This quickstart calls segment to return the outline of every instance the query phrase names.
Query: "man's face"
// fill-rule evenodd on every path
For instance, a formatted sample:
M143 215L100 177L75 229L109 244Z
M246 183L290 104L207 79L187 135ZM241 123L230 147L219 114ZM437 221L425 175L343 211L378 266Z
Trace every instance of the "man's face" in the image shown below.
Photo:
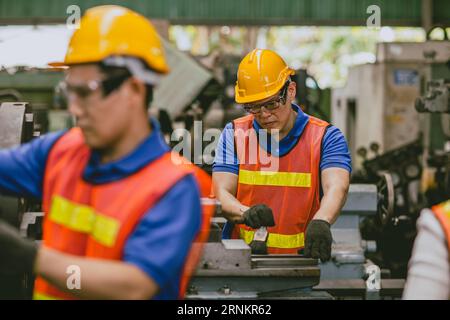
M295 83L291 82L287 88L284 100L280 99L280 93L273 97L268 98L260 101L255 102L254 105L263 106L274 101L278 101L279 107L271 111L264 107L262 107L259 113L254 114L256 120L262 128L270 132L277 130L282 131L288 124L290 115L292 111L291 104L292 101L295 96Z
M131 123L129 108L130 101L129 96L130 92L126 87L126 81L118 88L105 97L103 93L101 81L105 80L105 76L100 71L99 67L95 65L79 65L70 67L67 73L66 82L68 89L68 101L70 113L76 118L76 124L81 128L87 145L94 149L105 149L114 145L124 134ZM86 92L90 94L85 95Z

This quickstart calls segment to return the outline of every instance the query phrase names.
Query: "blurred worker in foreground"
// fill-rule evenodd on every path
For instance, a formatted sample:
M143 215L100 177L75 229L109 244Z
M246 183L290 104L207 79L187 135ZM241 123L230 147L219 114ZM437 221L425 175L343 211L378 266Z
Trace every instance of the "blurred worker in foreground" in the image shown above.
M409 262L409 269L404 291L403 298L409 300L413 299L417 300L421 299L443 300L450 299L450 200L438 205L434 206L430 209L423 209L417 223L418 233L414 245L412 256Z
M351 167L351 160L346 142L341 132L326 122L306 114L297 105L293 104L296 94L296 85L290 78L294 73L277 53L269 50L255 49L245 56L239 66L235 91L235 100L244 107L249 114L226 125L218 144L213 171L213 184L216 197L221 201L224 214L229 221L224 229L224 237L241 238L251 245L253 253L261 253L290 254L300 252L304 247L304 252L307 257L319 258L323 261L330 260L332 239L330 226L337 218L348 192Z
M161 76L169 71L159 37L150 22L141 15L120 6L100 6L88 10L81 20L81 26L72 36L64 62L52 64L68 66L65 83L70 111L77 121L77 127L65 132L50 134L17 148L0 151L0 192L28 197L32 196L42 198L45 215L43 230L43 243L39 248L34 242L19 238L17 231L0 222L0 273L33 272L37 275L34 294L34 299L73 298L116 299L176 299L182 295L190 272L187 267L193 252L193 240L204 237L201 226L205 221L200 204L200 189L207 190L208 178L198 179L199 172L191 165L176 165L173 160L180 160L170 150L164 141L157 122L148 118L147 107L152 98L153 87ZM72 266L79 267L81 288L69 289L66 283Z

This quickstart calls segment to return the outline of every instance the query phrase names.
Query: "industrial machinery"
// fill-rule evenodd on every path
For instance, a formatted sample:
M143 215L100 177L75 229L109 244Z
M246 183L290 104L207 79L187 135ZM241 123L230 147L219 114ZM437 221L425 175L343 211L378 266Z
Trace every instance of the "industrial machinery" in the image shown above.
M28 103L20 102L12 102L10 103L4 103L0 104L0 149L12 147L31 140L34 132L34 120L32 111ZM18 229L29 214L25 213L34 210L36 204L33 200L20 198L11 197L4 195L0 195L0 218ZM31 294L30 287L29 275L13 275L9 276L0 276L0 299L5 298L10 298L19 299L27 297ZM39 226L39 221L35 221L35 226ZM25 229L25 237L28 229Z
M431 206L447 198L450 193L449 176L450 122L448 116L449 105L448 80L450 76L449 62L450 58L450 41L427 41L423 43L382 43L377 45L377 58L375 63L355 67L351 69L346 87L333 91L332 120L334 124L341 128L348 140L352 155L354 167L352 182L378 184L378 207L376 215L362 219L361 230L364 239L376 241L378 250L368 255L372 260L383 268L391 270L392 277L406 277L407 267L416 233L415 225L421 209Z
M353 168L357 170L362 169L364 159L357 156L357 150L363 147L367 148L370 144L375 143L380 147L376 150L380 154L402 147L419 139L421 130L420 126L421 118L414 108L416 98L424 92L424 87L427 79L437 79L445 76L437 76L438 70L446 70L446 64L449 58L450 46L450 41L428 41L421 43L407 43L403 42L379 43L377 47L375 63L356 66L350 69L347 83L345 87L332 90L332 112L331 122L342 130L348 141L353 160Z
M323 264L314 259L306 258L300 255L252 255L250 247L241 240L221 240L221 227L225 221L218 213L214 219L209 242L205 246L203 257L191 282L187 295L187 299L339 299L343 298L368 299L399 298L405 281L401 279L391 279L390 270L383 270L366 257L366 253L376 251L376 243L372 241L363 241L359 229L359 223L362 217L375 215L377 211L377 189L376 185L352 184L350 188L348 198L340 216L332 228L333 241L331 261Z
M250 247L242 240L222 240L218 242L207 243L204 253L196 273L190 284L187 294L189 299L220 299L295 298L311 299L315 298L330 299L331 297L325 294L312 293L312 287L318 284L320 279L320 271L317 260L305 258L293 255L252 255Z
M424 151L422 161L425 167L424 174L422 178L422 193L424 197L424 201L428 207L448 199L450 196L450 60L449 60L446 78L428 80L426 92L422 96L417 98L415 106L418 112L423 113L424 119L423 125L424 137Z
M437 80L428 82L427 86L428 86L426 95L424 97L420 97L416 99L416 110L421 113L425 112L434 113L450 113L450 106L449 101L450 97L449 92L450 80L444 79Z

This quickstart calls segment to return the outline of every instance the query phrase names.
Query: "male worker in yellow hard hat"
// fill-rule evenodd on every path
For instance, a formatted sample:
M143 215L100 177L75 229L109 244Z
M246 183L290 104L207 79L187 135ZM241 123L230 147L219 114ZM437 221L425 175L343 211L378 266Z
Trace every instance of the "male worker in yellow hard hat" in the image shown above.
M296 95L296 84L290 79L294 72L277 53L270 50L256 49L245 55L239 66L235 91L235 99L249 114L230 123L225 127L218 144L213 171L213 184L216 197L220 200L225 215L234 226L228 222L224 229L224 237L242 238L251 245L253 253L294 254L303 250L306 256L320 259L324 261L330 260L332 239L330 226L336 219L345 201L349 186L349 180L351 169L351 160L346 142L341 132L326 122L306 114L293 102Z
M412 255L409 263L408 274L403 295L403 299L410 300L446 300L450 299L450 199L432 207L430 209L423 209L417 223L418 234L415 240Z
M178 299L186 285L187 268L193 241L201 235L202 213L200 199L200 185L193 168L177 165L179 159L170 150L164 141L157 122L147 117L147 107L152 98L153 89L162 75L169 71L159 37L150 22L139 14L120 6L100 6L87 10L81 21L80 28L72 35L64 63L55 64L68 67L64 83L70 112L76 119L76 127L71 130L47 135L21 147L0 151L0 192L17 195L42 198L45 215L42 246L21 238L16 231L0 221L0 273L34 272L37 276L34 292L35 299L85 298L112 299Z

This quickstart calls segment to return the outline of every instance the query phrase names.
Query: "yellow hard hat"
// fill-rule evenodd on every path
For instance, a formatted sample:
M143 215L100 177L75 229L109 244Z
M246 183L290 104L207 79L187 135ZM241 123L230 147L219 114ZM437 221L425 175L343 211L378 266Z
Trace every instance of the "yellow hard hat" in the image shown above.
M128 56L140 58L153 70L160 73L166 73L170 70L165 60L164 51L159 36L150 21L143 16L127 8L115 5L104 5L95 7L88 9L81 19L79 29L75 30L71 38L64 62L58 62L50 63L51 66L69 66L75 64L95 62L99 62L111 56Z
M283 59L276 53L270 50L264 49L255 49L244 57L239 66L237 76L237 80L235 88L235 99L237 103L249 103L265 99L275 95L283 87L289 76L295 74L294 70L289 68Z

